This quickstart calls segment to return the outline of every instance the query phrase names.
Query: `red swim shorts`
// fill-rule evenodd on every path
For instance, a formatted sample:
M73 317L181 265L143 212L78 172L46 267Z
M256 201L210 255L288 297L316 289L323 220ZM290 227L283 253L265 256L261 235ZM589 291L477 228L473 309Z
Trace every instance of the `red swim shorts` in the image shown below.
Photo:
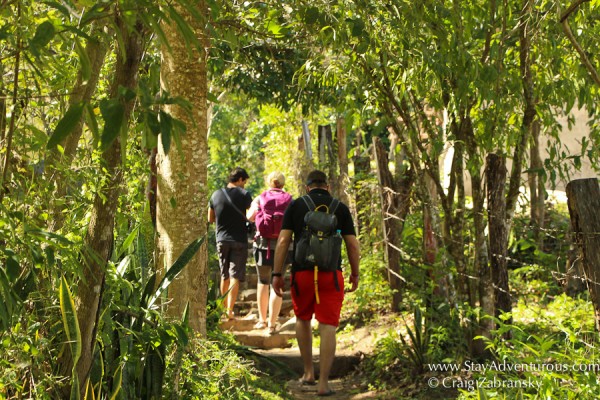
M314 276L314 271L309 270L294 272L291 288L292 300L295 314L298 319L305 320L311 320L314 313L316 319L321 323L335 326L339 325L340 314L344 296L344 283L343 276L341 271L336 271L339 290L335 287L334 274L331 272L318 272L318 291L320 303L316 303Z

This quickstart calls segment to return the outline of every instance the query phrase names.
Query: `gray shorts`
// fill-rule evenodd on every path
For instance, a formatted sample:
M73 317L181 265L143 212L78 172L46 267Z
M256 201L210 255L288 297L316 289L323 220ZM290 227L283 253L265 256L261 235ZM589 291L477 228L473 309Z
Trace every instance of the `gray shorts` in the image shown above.
M247 243L229 241L217 242L217 248L219 259L220 272L222 279L234 278L241 282L245 281L246 266L248 255L248 247Z

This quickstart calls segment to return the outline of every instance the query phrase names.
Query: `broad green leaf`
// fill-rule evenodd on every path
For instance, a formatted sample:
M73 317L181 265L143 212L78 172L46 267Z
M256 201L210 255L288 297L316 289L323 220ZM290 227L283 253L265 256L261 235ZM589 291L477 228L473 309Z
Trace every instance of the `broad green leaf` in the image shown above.
M121 277L123 277L128 268L131 263L132 258L129 254L127 256L123 258L117 267L117 275Z
M182 253L171 267L167 271L159 284L157 289L148 304L148 308L151 308L162 293L178 275L194 256L200 248L205 240L205 236L202 237L193 241Z
M55 147L61 143L69 134L71 134L81 119L85 102L79 102L70 106L70 107L62 118L57 125L53 133L48 141L47 148L51 149Z
M63 276L61 280L61 283L59 291L59 297L61 313L66 336L70 346L73 360L73 365L76 365L81 355L81 335L74 302L70 289L65 277Z
M49 21L45 21L37 27L34 37L30 40L30 50L35 56L39 56L39 50L47 45L51 40L54 36L56 31L54 25Z
M266 27L268 31L272 34L277 37L281 37L282 35L282 27L276 20L270 19L272 20L269 20Z
M113 142L118 136L122 127L123 123L125 109L122 103L117 99L111 99L109 100L103 100L100 104L101 113L105 122L103 132L101 138L101 150L104 151L110 147Z
M117 259L121 257L129 248L132 244L136 237L137 237L140 225L137 225L130 233L124 241L118 253L117 254Z

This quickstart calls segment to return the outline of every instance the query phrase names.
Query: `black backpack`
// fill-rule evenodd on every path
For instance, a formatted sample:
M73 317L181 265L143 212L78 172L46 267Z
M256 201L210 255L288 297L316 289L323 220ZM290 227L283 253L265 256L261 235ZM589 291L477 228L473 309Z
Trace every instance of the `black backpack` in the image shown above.
M339 205L339 200L334 198L329 205L321 205L317 208L310 196L307 195L300 197L306 204L309 210L304 217L305 228L296 246L294 258L296 262L304 267L314 268L316 265L320 271L336 271L340 263L342 238L339 230L337 230L337 219L335 215L335 211ZM326 211L320 211L318 210L325 207Z

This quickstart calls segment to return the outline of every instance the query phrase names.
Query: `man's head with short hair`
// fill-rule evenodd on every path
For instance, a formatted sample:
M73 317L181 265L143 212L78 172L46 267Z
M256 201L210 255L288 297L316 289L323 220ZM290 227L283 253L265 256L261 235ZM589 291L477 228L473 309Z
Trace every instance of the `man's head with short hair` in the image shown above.
M244 169L240 167L235 167L230 173L228 180L231 184L237 182L241 179L245 180L249 179L249 176L245 169Z
M325 173L321 171L317 170L314 170L308 174L306 182L306 186L310 188L324 188L328 186L327 181L327 177Z
M285 183L285 178L284 174L278 171L274 171L269 174L266 180L267 185L271 188L276 188L281 189L284 187Z

